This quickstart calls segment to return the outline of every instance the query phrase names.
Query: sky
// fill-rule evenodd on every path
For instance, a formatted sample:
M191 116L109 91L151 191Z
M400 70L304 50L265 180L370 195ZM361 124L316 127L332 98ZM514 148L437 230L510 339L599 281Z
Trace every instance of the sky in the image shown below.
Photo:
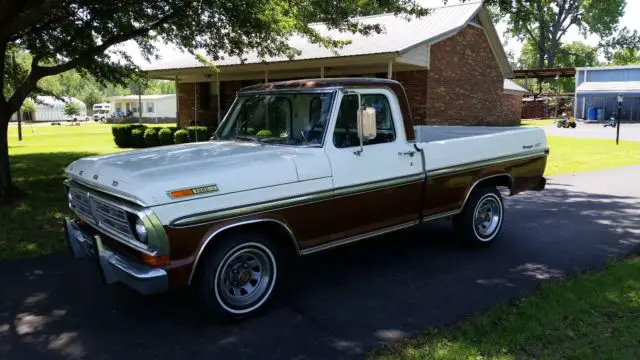
M640 31L640 22L637 15L640 14L640 0L627 0L627 6L623 17L620 23L620 28L627 27L632 30L636 30ZM579 33L575 27L572 27L563 38L563 42L580 41L592 46L596 46L600 39L594 35L589 35L586 39ZM159 44L159 53L163 56L158 62L170 61L183 56L173 45ZM130 41L122 45L135 63L144 67L146 63L141 56L136 44ZM511 38L507 43L505 50L514 52L518 56L523 45L516 39ZM418 0L422 6L429 7L436 7L445 5L443 0ZM496 28L503 42L505 38L503 34L506 29L506 23L498 23ZM452 5L460 3L460 0L448 0L447 4ZM599 0L603 2L608 0Z

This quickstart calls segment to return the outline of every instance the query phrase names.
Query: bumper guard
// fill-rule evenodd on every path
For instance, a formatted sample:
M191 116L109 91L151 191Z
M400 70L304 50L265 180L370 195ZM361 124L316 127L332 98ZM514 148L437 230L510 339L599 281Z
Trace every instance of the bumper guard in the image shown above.
M149 267L129 260L114 252L104 245L99 235L90 236L83 231L73 219L65 218L63 223L67 242L73 256L77 259L89 257L97 260L99 269L103 279L106 284L121 282L143 294L154 294L164 292L168 290L168 279L167 272L162 269Z

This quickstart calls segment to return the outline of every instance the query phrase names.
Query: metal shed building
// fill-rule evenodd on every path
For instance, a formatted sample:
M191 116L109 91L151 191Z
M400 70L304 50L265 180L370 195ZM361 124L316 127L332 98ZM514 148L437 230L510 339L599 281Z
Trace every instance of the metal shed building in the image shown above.
M632 66L598 67L577 68L576 75L575 110L576 118L588 121L602 121L618 115L617 95L622 95L623 100L620 118L623 121L640 121L640 65L630 65Z

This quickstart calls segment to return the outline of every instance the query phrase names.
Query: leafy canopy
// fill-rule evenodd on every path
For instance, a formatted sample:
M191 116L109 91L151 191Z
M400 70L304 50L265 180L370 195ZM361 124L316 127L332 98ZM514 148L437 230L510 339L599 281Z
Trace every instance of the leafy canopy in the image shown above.
M337 1L315 0L132 0L116 1L82 0L5 0L0 18L0 48L6 56L9 46L26 51L31 57L27 73L13 74L9 78L18 79L13 86L14 93L4 93L12 108L17 108L28 94L37 90L46 91L39 84L40 79L74 69L82 76L90 74L103 83L128 84L137 69L131 58L119 44L129 40L135 41L141 49L144 59L149 60L157 57L156 40L171 43L186 51L202 50L214 61L224 56L241 56L254 49L259 56L297 55L297 49L290 47L287 40L291 35L299 34L318 44L329 47L339 47L345 42L323 37L308 24L321 21L333 29L363 33L382 30L378 24L364 24L351 18L355 15L372 12L389 12L421 15L427 12L412 0L347 0ZM1 66L4 72L2 80L6 79L6 66Z
M625 28L619 29L619 22L624 13L627 1L623 0L489 0L485 3L499 9L498 13L508 22L508 34L532 45L536 56L536 61L532 67L556 67L562 55L562 39L570 29L575 28L583 35L596 34L602 41L599 46L607 57L611 56L612 51L624 47L640 48L640 37L636 31L632 32Z
M76 103L72 101L70 101L64 106L63 111L64 114L69 116L78 115L80 114L80 106Z

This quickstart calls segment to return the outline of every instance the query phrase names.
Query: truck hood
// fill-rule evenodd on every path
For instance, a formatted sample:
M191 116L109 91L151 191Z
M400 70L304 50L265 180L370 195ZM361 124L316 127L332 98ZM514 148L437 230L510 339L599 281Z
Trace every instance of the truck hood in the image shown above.
M330 176L330 167L322 149L309 149L268 145L249 142L223 141L214 141L157 147L79 159L68 166L66 170L68 177L85 185L133 200L145 206L151 206L203 196L213 196L278 185L316 178ZM212 187L207 188L207 192L202 194L180 199L173 199L168 193L175 190L207 187L215 184L218 190L212 191ZM313 171L299 176L296 162L305 157L315 159L312 163L319 163ZM319 161L319 154L324 160Z

